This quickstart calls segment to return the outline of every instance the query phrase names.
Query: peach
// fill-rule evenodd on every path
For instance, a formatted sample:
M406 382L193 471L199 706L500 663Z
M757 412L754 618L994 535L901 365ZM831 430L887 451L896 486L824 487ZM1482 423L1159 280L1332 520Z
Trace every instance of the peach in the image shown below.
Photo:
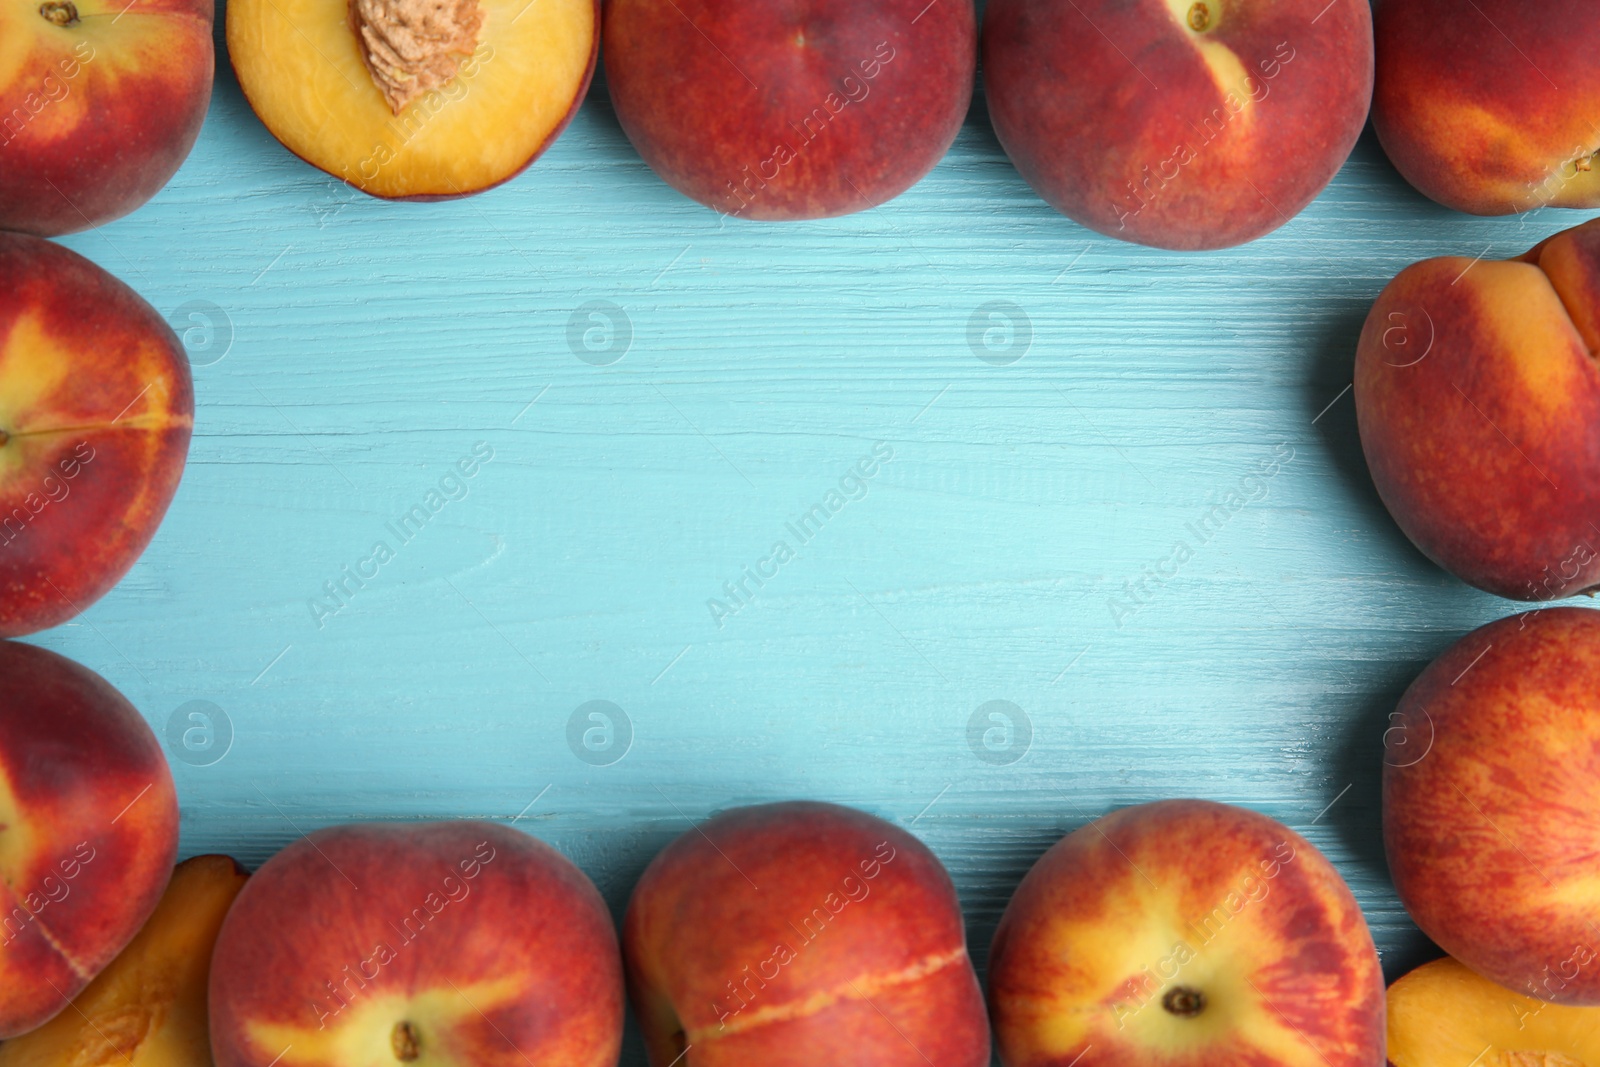
M73 1010L63 1011L43 1027L0 1045L0 1067L212 1067L205 994L213 947L220 924L247 876L231 858L208 854L179 863L155 912L121 954L71 1002Z
M42 239L0 232L0 408L0 637L23 635L63 622L106 593L130 568L151 539L177 487L185 463L193 418L193 393L187 358L171 328L136 293L83 257Z
M976 61L976 20L972 0L775 0L761 4L735 0L612 0L606 5L604 35L607 84L621 125L647 164L674 189L724 215L760 220L811 219L852 213L880 205L913 185L938 163L953 141L970 105Z
M820 1064L870 1064L874 1067L988 1067L989 1035L981 993L969 958L959 904L948 874L929 850L911 834L866 813L830 804L789 802L734 809L718 815L672 842L652 861L635 889L624 923L624 947L630 991L653 1067L815 1067Z
M1122 809L1066 836L1045 853L1020 884L996 930L989 966L990 1003L1002 1061L1011 1067L1237 1067L1374 1067L1384 1056L1382 975L1373 942L1355 899L1332 865L1304 839L1273 820L1247 810L1199 800L1172 800Z
M329 1067L416 1062L433 1067L526 1067L528 1063L583 1067L613 1067L618 1058L625 1005L615 927L596 889L575 866L538 840L502 825L460 821L411 824L359 824L318 830L275 855L247 882L218 934L210 981L210 1023L216 1067Z
M1600 224L1591 222L1555 235L1515 260L1482 262L1459 256L1425 260L1404 269L1381 291L1364 324L1355 359L1354 395L1362 446L1379 494L1403 531L1424 554L1465 581L1500 596L1528 600L1559 599L1600 586L1600 367Z
M178 837L178 811L173 780L156 738L132 705L101 677L68 659L33 646L0 640L0 844L0 1038L10 1038L36 1028L58 1014L126 946L156 907L172 872Z
M1593 166L1600 139L1594 101L1600 100L1600 74L1592 61L1600 42L1600 28L1585 5L1569 0L1499 0L1463 7L1449 0L1379 0L1374 11L1377 69L1372 118L1379 141L1401 174L1422 193L1446 206L1480 215L1510 214L1544 206L1600 208L1600 171Z
M1053 207L1088 228L1130 241L1172 249L1215 249L1253 240L1283 224L1309 204L1342 166L1364 125L1372 88L1373 46L1369 5L1356 0L990 0L983 28L983 66L990 117L1001 143L1025 180Z
M46 0L40 3L17 2L0 8L0 228L46 236L65 234L105 223L137 208L157 193L185 161L200 131L209 101L214 69L213 0L105 0Z
M1387 992L1388 1056L1391 1067L1575 1067L1600 1062L1600 1008L1558 1005L1514 993L1472 972L1458 961L1447 957L1422 965L1395 982Z
M599 39L599 0L233 0L226 19L228 51L244 95L267 129L297 156L367 194L388 199L441 200L481 192L515 177L549 147L575 114L593 74Z
M1525 995L1566 1004L1600 1004L1600 938L1594 925L1592 902L1600 877L1593 847L1600 836L1600 613L1580 608L1553 608L1499 620L1464 636L1430 664L1406 691L1388 731L1383 784L1383 826L1388 865L1401 900L1418 926L1447 952L1481 975Z

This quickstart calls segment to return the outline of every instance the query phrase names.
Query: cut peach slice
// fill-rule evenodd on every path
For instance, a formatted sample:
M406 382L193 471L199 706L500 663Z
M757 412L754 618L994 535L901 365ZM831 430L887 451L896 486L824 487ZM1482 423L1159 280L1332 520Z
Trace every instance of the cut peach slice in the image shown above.
M1559 1005L1524 996L1483 978L1448 956L1421 966L1395 982L1388 991L1388 1060L1395 1067L1584 1067L1600 1066L1600 1007Z
M447 199L482 191L516 176L551 144L575 112L593 75L598 45L598 0L238 0L231 0L226 15L228 49L241 86L256 115L284 145L307 162L374 196L393 199Z
M44 1026L0 1045L0 1067L209 1067L211 1063L206 997L212 951L221 923L247 876L231 858L208 854L179 863L155 912L131 943L65 1010Z

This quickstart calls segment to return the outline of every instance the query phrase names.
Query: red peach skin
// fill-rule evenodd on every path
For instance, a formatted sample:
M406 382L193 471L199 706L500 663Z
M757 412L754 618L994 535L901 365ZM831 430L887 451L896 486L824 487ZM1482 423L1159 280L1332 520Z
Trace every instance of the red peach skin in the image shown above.
M603 49L607 80L619 122L645 161L670 185L694 200L734 217L769 220L822 218L860 211L882 204L917 182L942 158L957 134L970 104L976 63L976 21L970 0L790 0L611 0L605 8Z
M1514 261L1479 261L1466 257L1432 258L1404 269L1380 294L1365 322L1357 351L1354 390L1361 441L1378 493L1404 532L1431 559L1472 585L1506 598L1549 601L1600 586L1600 376L1594 355L1600 342L1600 226L1593 222L1555 235Z
M79 255L38 237L0 233L0 406L0 636L18 636L53 626L73 617L112 588L133 565L154 534L179 484L192 431L194 401L188 358L171 328L131 289Z
M104 224L139 207L165 186L187 157L201 129L210 98L215 62L212 35L213 0L84 0L45 0L44 4L10 3L0 10L0 76L0 227L49 237Z
M11 1038L43 1024L59 1013L123 949L154 910L171 875L178 842L178 811L174 782L156 738L134 707L99 675L52 652L29 645L0 640L0 1038Z
M1022 176L1053 208L1103 235L1171 249L1215 249L1250 241L1286 223L1313 200L1343 164L1364 125L1372 89L1373 51L1370 9L1363 0L998 0L989 0L982 34L985 92L996 135Z
M624 949L632 995L653 1067L815 1067L820 1064L871 1064L875 1067L987 1067L990 1038L980 989L967 954L961 910L947 873L930 851L909 833L866 813L830 804L790 802L729 810L678 838L653 860L635 889L624 924Z
M1600 832L1600 611L1566 607L1531 612L1493 622L1463 637L1430 664L1406 691L1386 733L1382 823L1389 868L1401 900L1422 931L1470 969L1523 995L1563 1004L1600 1005L1600 939L1592 903L1600 878L1594 858Z
M1377 72L1372 118L1379 140L1401 174L1421 192L1446 206L1479 215L1511 214L1545 206L1582 208L1600 206L1600 171L1593 158L1600 145L1600 70L1593 59L1600 48L1600 23L1585 0L1475 0L1465 5L1449 0L1378 0L1375 9Z

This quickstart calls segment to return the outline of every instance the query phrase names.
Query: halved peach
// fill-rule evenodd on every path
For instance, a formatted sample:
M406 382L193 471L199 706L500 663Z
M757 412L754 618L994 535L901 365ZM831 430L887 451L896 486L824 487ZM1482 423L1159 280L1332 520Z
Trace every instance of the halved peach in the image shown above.
M0 1067L211 1067L211 1055L206 1000L212 952L222 921L248 876L232 858L218 855L204 855L179 863L157 908L138 935L72 1003L71 1007L42 1027L0 1045Z
M247 100L271 133L300 158L365 192L382 198L436 200L477 193L515 177L551 144L576 111L592 76L598 47L598 0L232 0L227 9L227 44L234 68Z
M1387 992L1387 1058L1393 1067L1581 1067L1600 1062L1600 1007L1560 1005L1524 996L1481 977L1453 958L1446 957L1423 965L1396 981Z

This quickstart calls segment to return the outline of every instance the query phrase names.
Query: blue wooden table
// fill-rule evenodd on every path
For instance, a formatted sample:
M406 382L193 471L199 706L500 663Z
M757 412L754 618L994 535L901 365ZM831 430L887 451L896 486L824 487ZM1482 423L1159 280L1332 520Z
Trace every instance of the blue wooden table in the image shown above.
M1382 733L1402 689L1448 642L1517 606L1468 589L1421 558L1382 509L1361 457L1348 387L1359 324L1382 284L1407 262L1442 253L1510 255L1587 216L1569 212L1485 221L1450 213L1407 188L1367 134L1332 186L1301 217L1254 245L1216 254L1174 254L1113 242L1057 216L1030 192L1000 152L979 97L951 155L913 191L879 209L835 221L775 225L723 221L661 184L630 149L598 84L566 134L525 176L474 199L420 206L368 200L288 155L251 114L225 64L198 149L167 190L131 217L64 242L131 282L184 333L196 371L197 427L184 485L151 548L116 590L75 622L36 638L110 678L167 738L183 806L183 852L228 851L252 867L303 832L342 820L464 817L517 822L581 864L620 915L634 880L659 846L717 809L776 798L817 797L859 806L914 828L954 872L980 969L997 916L1027 867L1061 834L1117 806L1185 794L1248 805L1292 825L1333 858L1364 904L1391 979L1432 952L1401 910L1385 870L1378 825Z

